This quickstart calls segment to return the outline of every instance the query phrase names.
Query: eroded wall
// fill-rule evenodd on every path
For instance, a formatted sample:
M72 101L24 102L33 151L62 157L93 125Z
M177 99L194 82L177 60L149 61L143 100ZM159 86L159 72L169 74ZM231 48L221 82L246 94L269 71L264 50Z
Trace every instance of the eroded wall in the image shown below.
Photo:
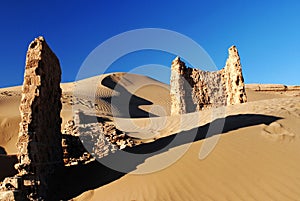
M198 111L200 111L206 108L224 106L234 104L243 103L247 101L247 99L239 54L236 47L233 46L228 49L229 55L225 67L218 71L212 72L208 72L193 68L186 67L185 63L181 61L179 57L177 57L173 60L171 68L171 77L170 81L171 89L170 93L171 97L171 115L181 114Z

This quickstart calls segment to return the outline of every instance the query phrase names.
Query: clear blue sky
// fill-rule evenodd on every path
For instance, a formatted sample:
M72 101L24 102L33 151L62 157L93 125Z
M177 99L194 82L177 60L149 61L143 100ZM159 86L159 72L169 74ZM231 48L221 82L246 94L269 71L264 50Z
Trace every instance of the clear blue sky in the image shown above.
M300 85L300 1L296 0L279 1L275 0L270 1L246 0L235 1L225 0L164 1L152 0L128 0L70 1L20 1L13 0L0 2L1 52L0 57L1 62L0 87L18 85L22 84L26 50L30 41L39 35L43 35L60 60L63 73L62 82L73 81L83 61L94 48L112 36L129 30L141 28L161 28L173 30L188 36L201 45L209 54L220 69L224 66L227 55L227 48L234 44L239 48L246 83L281 83L291 85ZM119 71L127 71L130 64L126 63ZM165 66L172 61L161 61Z

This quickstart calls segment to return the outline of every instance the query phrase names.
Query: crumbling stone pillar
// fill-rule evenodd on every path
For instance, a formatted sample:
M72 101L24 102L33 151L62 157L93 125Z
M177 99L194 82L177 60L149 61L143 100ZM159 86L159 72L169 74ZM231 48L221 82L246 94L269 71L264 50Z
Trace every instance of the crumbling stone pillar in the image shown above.
M170 78L171 86L170 92L171 100L171 114L182 114L186 113L186 106L184 98L185 96L184 84L185 80L182 76L186 70L186 68L185 63L181 61L179 57L177 57L173 60L172 64L171 69L171 80Z
M171 77L170 81L171 89L170 93L171 97L171 115L181 114L198 111L212 107L217 107L246 102L247 100L239 54L235 46L229 47L229 55L225 67L218 71L212 72L208 72L193 68L186 67L184 62L182 62L178 56L172 63L171 70Z
M47 201L49 196L49 179L57 169L63 167L63 158L61 142L62 141L61 132L61 121L60 112L62 107L60 99L61 95L60 80L61 82L61 71L59 61L55 54L50 49L43 37L37 37L29 46L26 57L26 63L22 93L22 97L20 105L21 120L18 140L17 144L18 150L18 157L19 163L15 166L20 173L17 175L34 183L31 192L31 196L35 199L41 198Z
M225 83L225 87L227 96L227 105L242 103L247 102L247 98L245 90L244 77L243 79L242 69L240 61L240 59L237 48L233 46L228 49L229 55L229 56L226 62L226 65L223 70L223 78Z

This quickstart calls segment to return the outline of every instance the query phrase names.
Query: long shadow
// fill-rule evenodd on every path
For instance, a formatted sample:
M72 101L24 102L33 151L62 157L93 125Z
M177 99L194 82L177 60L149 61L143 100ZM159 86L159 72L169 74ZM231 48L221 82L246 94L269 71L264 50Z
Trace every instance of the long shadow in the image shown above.
M99 160L101 163L96 161L88 164L80 166L66 167L60 177L60 184L57 191L59 195L59 198L64 200L73 198L88 190L91 190L100 187L118 179L130 172L136 169L137 166L143 163L147 158L167 151L172 148L185 144L201 140L207 137L206 135L209 131L209 137L212 136L225 133L234 130L246 127L262 124L268 125L280 119L279 117L254 114L244 114L242 115L237 115L229 116L225 118L217 119L212 122L197 128L192 129L188 131L184 131L178 134L159 139L151 143L144 144L134 147L124 149ZM110 164L119 165L125 173L111 169L103 164ZM216 129L210 129L215 126L224 125L220 130ZM126 155L126 152L135 153Z
M102 80L101 84L119 93L119 95L118 96L114 96L113 99L110 97L104 98L100 98L103 100L114 105L117 108L124 118L138 118L149 117L149 116L153 117L158 116L151 113L149 113L139 108L139 106L144 105L150 105L154 104L152 102L137 96L131 93L123 86L119 83L114 80L111 76L107 76ZM97 99L96 102L97 104Z
M0 146L0 180L1 182L4 178L13 176L14 175L17 173L16 169L14 167L18 160L16 155L7 155L7 153L4 147Z
M14 167L14 165L18 162L17 157L16 155L12 155L0 154L0 181L4 181L2 180L7 177L11 177L17 174L17 170Z
M81 124L99 123L102 123L108 121L112 121L108 118L107 118L95 116L85 114L84 111L78 110L78 114L80 121Z

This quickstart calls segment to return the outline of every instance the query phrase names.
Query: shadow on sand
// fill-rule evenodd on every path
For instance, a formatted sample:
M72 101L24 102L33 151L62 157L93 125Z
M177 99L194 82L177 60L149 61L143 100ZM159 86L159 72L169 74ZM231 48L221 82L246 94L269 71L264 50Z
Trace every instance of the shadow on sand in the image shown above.
M118 81L113 79L113 74L112 76L108 76L103 79L101 83L102 85L111 89L115 91L118 95L113 97L101 98L104 101L109 103L115 107L123 118L136 118L155 117L158 116L153 114L145 111L139 108L140 105L150 105L154 104L152 102L137 96L128 91L125 87L120 84L118 84ZM114 78L117 79L127 79L125 78ZM130 82L129 80L126 81ZM113 116L117 117L116 115ZM96 102L97 104L97 99Z
M135 170L137 166L143 163L147 158L165 152L170 149L181 145L204 139L211 125L225 122L222 132L214 132L210 133L210 136L217 135L241 128L262 124L268 125L280 119L279 117L254 114L244 114L242 115L235 115L220 119L217 119L210 123L203 126L179 133L168 137L162 138L150 143L144 144L131 148L127 148L125 151L137 154L140 154L139 157L134 158L125 158L118 152L115 153L101 159L105 163L112 161L118 162L122 166L126 165L126 173ZM109 168L97 161L95 161L88 164L79 166L66 167L61 175L59 175L59 180L60 184L56 186L58 188L56 192L60 199L66 200L77 196L86 191L98 188L120 178L126 174ZM193 135L190 133L196 133L196 137ZM176 136L176 140L172 140L175 138ZM164 147L168 146L168 148Z
M17 174L17 170L14 167L18 160L16 155L7 155L7 153L4 148L0 146L0 181L7 177L11 177Z

